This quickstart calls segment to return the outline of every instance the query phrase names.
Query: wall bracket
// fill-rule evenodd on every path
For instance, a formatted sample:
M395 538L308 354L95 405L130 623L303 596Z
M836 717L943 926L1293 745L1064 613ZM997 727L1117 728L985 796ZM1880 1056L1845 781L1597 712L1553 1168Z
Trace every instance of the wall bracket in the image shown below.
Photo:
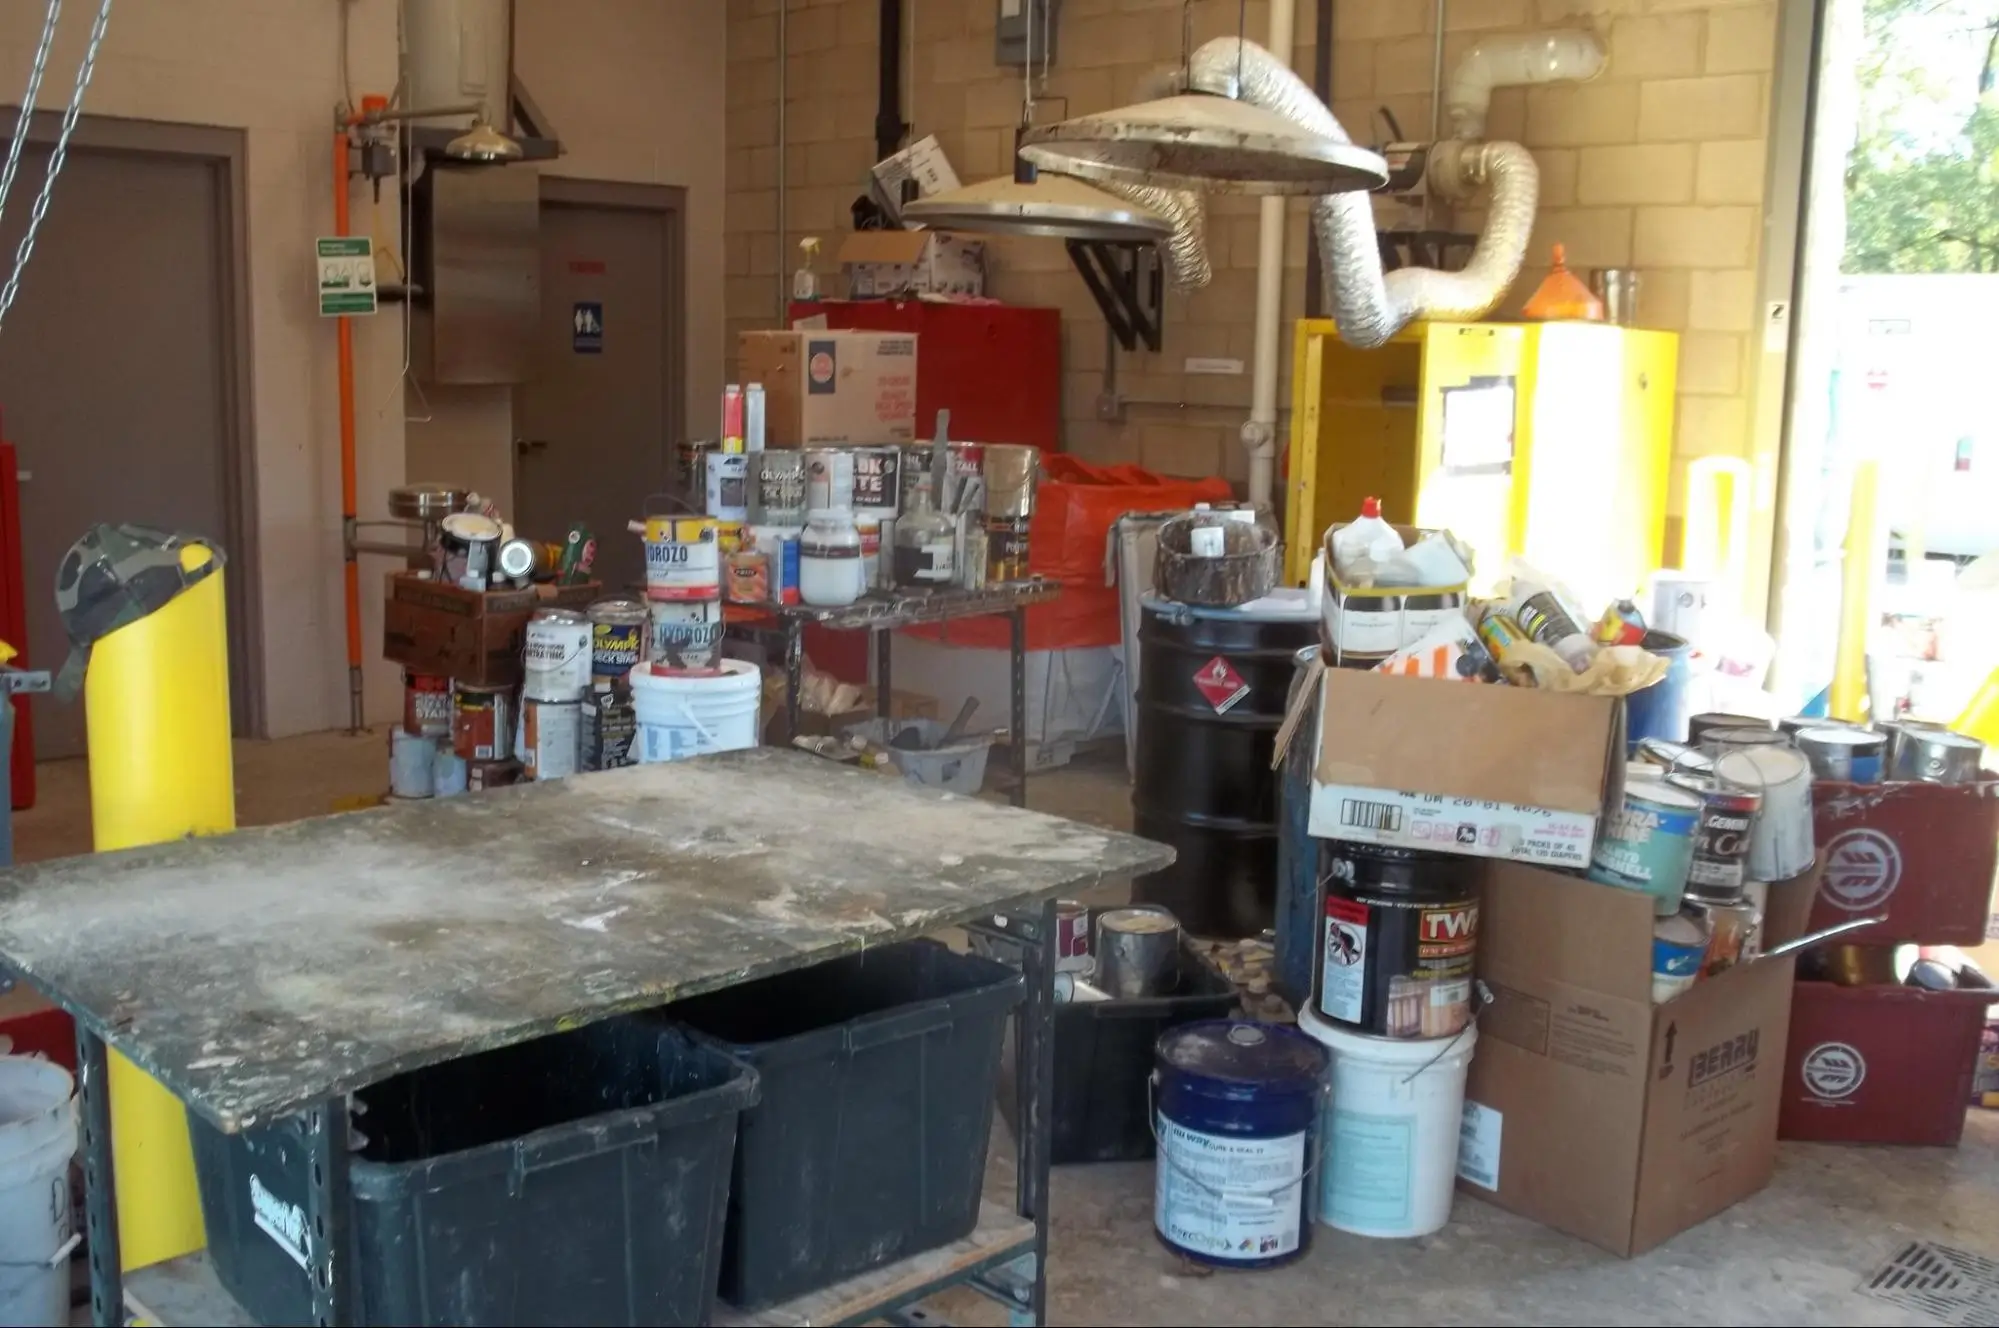
M1150 242L1122 242L1069 239L1065 243L1070 259L1091 292L1119 345L1128 352L1144 349L1157 353L1162 347L1163 321L1163 269L1156 245Z

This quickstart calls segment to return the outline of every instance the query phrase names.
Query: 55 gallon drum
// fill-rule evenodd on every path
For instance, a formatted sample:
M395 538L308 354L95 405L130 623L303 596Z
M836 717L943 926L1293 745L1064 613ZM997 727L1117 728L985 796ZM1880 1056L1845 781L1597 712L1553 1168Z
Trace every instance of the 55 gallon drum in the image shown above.
M1315 1005L1325 1018L1370 1035L1396 1039L1432 1039L1457 1034L1471 1019L1479 906L1472 858L1343 841L1323 841L1320 854L1323 925Z
M1134 831L1176 849L1175 864L1133 882L1133 901L1161 905L1172 911L1190 934L1217 937L1254 936L1272 925L1275 911L1280 780L1271 768L1275 735L1284 717L1297 651L1316 642L1319 626L1302 591L1235 609L1194 608L1148 595L1143 601L1135 746Z
M1183 1025L1163 1033L1155 1047L1155 1232L1169 1248L1196 1262L1230 1268L1269 1267L1295 1259L1310 1243L1306 1185L1317 1158L1317 1120L1326 1082L1328 1059L1325 1049L1294 1028L1239 1020L1214 1020Z

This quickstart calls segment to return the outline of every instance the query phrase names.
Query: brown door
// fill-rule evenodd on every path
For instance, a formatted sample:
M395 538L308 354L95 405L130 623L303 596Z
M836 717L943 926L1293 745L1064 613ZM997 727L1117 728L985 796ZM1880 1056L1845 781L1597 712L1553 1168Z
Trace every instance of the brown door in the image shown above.
M669 487L678 404L671 399L675 269L676 215L669 211L545 200L541 212L542 312L532 379L515 390L515 525L532 538L559 539L574 520L586 523L598 538L597 569L607 589L641 584L643 574L642 546L625 525L642 514L645 497Z
M68 647L53 595L57 568L68 547L94 523L139 523L207 536L233 555L228 514L231 448L228 360L234 336L225 293L229 290L222 163L212 158L84 149L72 144L16 299L0 333L0 422L19 456L24 575L31 654L38 667L59 668ZM83 754L85 729L82 704L60 705L43 696L35 700L36 755L45 759ZM9 268L48 159L47 147L29 142L0 229L0 262ZM231 631L232 723L243 734L248 678L239 629ZM240 624L247 569L233 562L228 585L232 628Z

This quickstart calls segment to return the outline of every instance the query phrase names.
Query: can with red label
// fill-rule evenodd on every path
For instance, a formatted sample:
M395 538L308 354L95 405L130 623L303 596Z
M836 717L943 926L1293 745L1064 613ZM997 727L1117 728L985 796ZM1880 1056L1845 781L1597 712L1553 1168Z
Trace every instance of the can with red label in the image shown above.
M444 676L405 671L405 708L402 728L412 735L435 739L447 738L451 735L453 724L453 704L451 680Z
M1479 907L1473 860L1464 857L1329 839L1321 843L1319 887L1323 921L1313 1003L1322 1015L1376 1037L1430 1039L1455 1035L1471 1021Z
M1056 972L1088 972L1093 966L1090 935L1089 911L1086 905L1076 901L1061 900L1056 903Z

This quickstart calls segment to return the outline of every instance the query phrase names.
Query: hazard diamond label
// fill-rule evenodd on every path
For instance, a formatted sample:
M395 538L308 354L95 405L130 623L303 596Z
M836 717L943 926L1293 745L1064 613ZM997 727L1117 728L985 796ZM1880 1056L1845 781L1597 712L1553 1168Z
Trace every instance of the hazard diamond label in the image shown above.
M1218 714L1225 713L1249 695L1250 687L1226 658L1217 656L1201 667L1193 677L1194 684Z

